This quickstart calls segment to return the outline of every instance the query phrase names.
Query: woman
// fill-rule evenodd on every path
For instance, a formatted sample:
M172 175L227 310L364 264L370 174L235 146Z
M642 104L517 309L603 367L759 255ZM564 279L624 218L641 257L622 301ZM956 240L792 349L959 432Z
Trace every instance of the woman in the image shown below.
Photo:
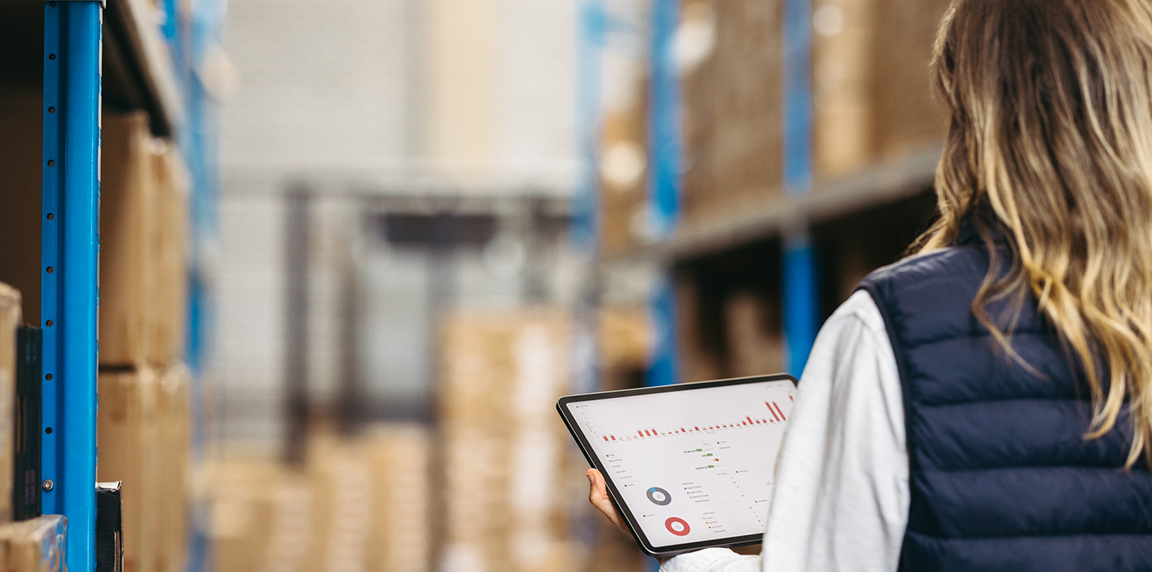
M941 24L932 65L936 87L951 111L951 125L937 174L940 220L922 239L918 255L873 273L825 325L813 350L779 460L776 485L761 556L740 556L721 548L677 556L663 563L663 571L963 570L1152 571L1152 279L1152 4L1147 0L957 0ZM602 476L590 470L591 502L618 525L622 524L605 493Z

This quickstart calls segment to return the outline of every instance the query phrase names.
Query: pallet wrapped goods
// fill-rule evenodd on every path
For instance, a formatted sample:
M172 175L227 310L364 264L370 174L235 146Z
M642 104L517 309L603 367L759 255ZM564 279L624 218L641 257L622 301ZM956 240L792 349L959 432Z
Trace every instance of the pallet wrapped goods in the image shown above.
M7 285L0 283L0 523L10 522L13 518L13 488L15 452L14 447L14 406L16 387L17 350L17 333L22 321L21 304L21 296L19 292Z
M535 572L576 569L577 550L566 540L573 507L569 500L579 497L584 464L573 458L569 438L553 409L556 398L570 390L572 320L566 312L542 310L514 312L465 312L450 317L443 323L440 394L443 514L439 566L444 569Z
M0 568L6 572L65 572L64 560L67 526L67 518L59 515L49 515L15 523L0 525Z

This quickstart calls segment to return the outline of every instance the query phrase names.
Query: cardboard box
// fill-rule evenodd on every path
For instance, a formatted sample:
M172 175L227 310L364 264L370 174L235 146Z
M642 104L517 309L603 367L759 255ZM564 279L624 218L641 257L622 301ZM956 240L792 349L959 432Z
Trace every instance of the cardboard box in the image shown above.
M440 388L442 463L437 490L443 491L443 525L438 536L444 541L438 556L440 568L526 571L550 570L555 566L577 566L566 542L571 507L567 494L557 495L572 478L582 478L580 464L572 461L568 435L554 413L554 400L570 390L572 331L571 316L558 309L514 312L461 312L444 321Z
M304 569L319 544L313 532L313 517L315 506L306 473L293 471L271 460L248 459L210 462L200 474L198 488L203 494L209 513L208 534L212 543L213 570L217 572L248 572L256 570Z
M157 559L154 569L160 572L181 572L186 569L189 504L189 475L191 427L190 371L180 363L164 371L159 380L157 391L157 438L159 442L157 457L157 504L149 509L157 511L158 535Z
M23 294L23 316L29 323L38 324L40 320L41 237L42 197L41 191L43 122L40 108L41 99L39 92L15 93L9 91L0 97L0 171L3 175L0 185L0 246L0 281L11 285Z
M154 163L151 152L152 141L146 112L136 112L125 114L105 112L102 121L100 249L100 282L99 357L101 365L130 366L145 363L147 354L149 296L155 271L151 267L154 226L156 222Z
M873 51L876 40L875 27L876 0L825 0L814 5L813 57L812 71L814 114L813 135L814 169L818 177L838 177L860 169L874 159L877 145L873 129Z
M160 533L159 505L167 500L159 497L159 452L160 442L157 419L157 382L155 373L151 369L143 368L137 371L101 372L98 379L100 403L97 425L98 458L97 477L101 482L122 481L124 552L124 572L158 572Z
M67 519L59 515L50 515L16 523L0 525L0 568L7 572L65 572L64 557L67 529Z
M695 0L684 4L683 16L712 22L714 45L704 61L682 78L684 157L682 211L685 225L736 213L746 208L759 208L783 197L783 90L782 0Z
M369 428L361 439L361 446L368 464L372 487L371 512L373 521L369 539L367 570L373 572L426 572L431 569L431 559L433 516L432 511L432 435L427 427L419 425L389 424Z
M273 461L219 461L210 464L201 485L212 514L209 533L213 540L216 571L227 572L289 568L315 571L428 572L430 568L432 533L431 478L432 436L426 425L390 424L369 427L359 436L341 436L324 429L310 433L306 466L294 469Z
M21 322L21 297L19 292L7 285L0 283L0 523L12 522L13 514L14 441L14 403L16 387L17 338L17 332Z
M151 291L148 297L148 311L145 316L147 327L147 360L150 365L163 367L181 360L184 354L188 311L187 304L189 239L189 174L177 149L161 140L153 140L152 171L155 178L155 193L153 222L149 226L152 233L149 270L152 274L148 283Z
M737 377L778 373L782 371L784 362L782 331L778 308L774 308L761 296L749 291L739 291L731 294L725 304L726 339L729 361L726 376Z
M947 0L873 0L876 4L875 30L897 30L901 32L876 34L877 41L873 56L875 107L873 124L881 157L893 157L924 145L941 144L948 125L948 118L942 103L934 96L928 72L935 37L939 23L951 2Z

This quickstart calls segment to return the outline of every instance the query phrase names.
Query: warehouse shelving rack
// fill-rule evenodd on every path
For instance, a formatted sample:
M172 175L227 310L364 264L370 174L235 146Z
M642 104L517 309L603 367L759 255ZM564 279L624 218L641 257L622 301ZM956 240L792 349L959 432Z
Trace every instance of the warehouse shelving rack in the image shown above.
M99 290L100 121L102 105L147 110L154 135L179 139L194 179L192 200L203 210L211 209L211 199L202 198L210 176L211 138L194 139L185 133L204 134L202 88L193 77L187 30L182 29L175 0L163 0L160 4L168 16L164 22L156 22L151 11L138 0L9 0L10 6L20 2L29 8L12 11L30 20L12 28L22 32L21 42L38 38L35 4L43 4L43 114L40 325L43 330L42 461L42 509L45 514L64 514L68 519L66 567L72 570L95 570L96 485L96 430L98 355L97 330Z
M647 380L656 386L680 380L677 361L677 303L673 286L675 269L775 239L782 245L780 269L781 307L786 367L799 378L823 319L822 304L828 298L821 290L824 278L812 231L822 225L875 208L915 199L931 187L941 148L937 143L924 144L842 176L826 179L815 179L812 154L813 98L810 75L812 44L811 30L812 10L810 0L783 0L784 175L779 193L764 193L767 202L711 219L686 222L679 221L680 168L679 79L671 59L682 0L652 0L650 138L651 165L648 204L663 228L658 240L602 262L608 266L655 262L665 269L665 276L653 290L649 305L656 341Z

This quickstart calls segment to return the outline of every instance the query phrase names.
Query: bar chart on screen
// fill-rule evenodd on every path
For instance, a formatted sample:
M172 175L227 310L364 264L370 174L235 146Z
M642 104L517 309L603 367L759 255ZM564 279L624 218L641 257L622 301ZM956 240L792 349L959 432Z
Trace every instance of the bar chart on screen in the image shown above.
M604 442L612 442L690 434L695 433L703 433L748 427L765 424L780 423L787 421L787 416L778 403L767 401L763 403L769 414L762 418L754 418L750 415L745 415L744 418L727 423L684 426L660 429L652 428L641 428L623 433L619 438L614 434L599 435ZM794 400L789 395L789 405Z
M685 391L642 395L570 404L570 411L602 463L606 478L615 485L652 542L665 545L762 533L770 499L776 458L795 398L795 385L786 380Z

